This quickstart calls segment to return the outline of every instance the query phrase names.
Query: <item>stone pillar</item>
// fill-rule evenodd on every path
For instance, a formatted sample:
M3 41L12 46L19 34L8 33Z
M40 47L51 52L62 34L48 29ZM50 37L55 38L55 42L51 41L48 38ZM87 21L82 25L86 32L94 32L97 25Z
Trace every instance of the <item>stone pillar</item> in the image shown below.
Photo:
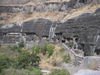
M78 45L75 39L77 38L73 38L73 47L74 49L78 49Z

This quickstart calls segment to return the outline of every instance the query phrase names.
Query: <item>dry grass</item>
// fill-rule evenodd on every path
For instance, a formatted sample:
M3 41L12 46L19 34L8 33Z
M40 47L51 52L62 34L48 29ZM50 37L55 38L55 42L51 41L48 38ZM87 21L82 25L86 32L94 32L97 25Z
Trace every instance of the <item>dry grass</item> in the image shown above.
M9 57L13 58L11 57L15 58L17 58L15 57L19 55L19 53L17 52L15 52L11 50L8 46L1 46L0 49L0 54L2 54L8 57Z
M64 14L66 14L65 12L33 12L32 14L25 14L25 13L17 13L13 15L12 13L11 18L9 17L9 19L0 21L0 24L14 23L14 22L25 22L25 21L28 21L33 19L37 19L37 18L46 18L46 19L49 19L54 21L61 21L59 20L61 17L63 17ZM5 14L6 15L6 14ZM7 17L7 16L6 17Z
M46 56L41 55L41 59L42 59L40 63L40 67L50 69L48 70L56 69L60 69L60 67L54 65L57 64L61 64L62 61L63 63L63 54L65 54L60 52L62 52L61 49L62 51L61 47L60 47L57 45L55 45L55 50L53 55L49 58Z
M32 14L24 13L16 13L8 14L6 13L0 14L1 17L5 17L9 18L6 20L2 20L1 19L0 24L4 24L18 22L23 22L28 21L34 19L40 18L44 18L49 19L55 21L65 21L72 18L76 17L84 13L89 12L96 12L94 11L98 8L100 8L100 4L96 4L98 5L88 5L78 9L72 10L68 12L69 11L59 12L33 12Z
M22 6L31 5L36 6L44 3L57 2L69 2L71 0L39 0L41 1L35 0L37 1L33 0L35 1L31 1L24 4L0 4L0 6Z
M70 11L68 15L63 18L63 20L65 20L69 19L74 18L84 13L91 12L96 12L94 11L98 8L100 8L100 4L96 4L98 5L88 5L78 9Z

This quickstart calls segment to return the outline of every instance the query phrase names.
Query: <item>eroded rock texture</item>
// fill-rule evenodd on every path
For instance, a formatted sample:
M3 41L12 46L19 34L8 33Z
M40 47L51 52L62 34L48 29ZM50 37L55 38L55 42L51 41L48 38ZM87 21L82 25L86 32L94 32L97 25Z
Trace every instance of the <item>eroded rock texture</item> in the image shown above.
M61 3L57 2L53 2L49 3L45 3L35 6L31 5L21 6L0 6L0 11L1 13L5 12L8 13L6 12L11 13L24 12L29 12L27 13L32 12L46 12L50 11L48 12L59 11L64 11L68 10L68 3L66 2Z
M65 22L60 24L60 25L57 26L55 34L59 36L60 35L64 38L69 38L78 37L78 41L79 45L81 45L82 48L83 46L83 50L84 48L86 54L84 55L92 55L94 54L95 46L96 48L99 44L98 41L99 43L100 28L100 24L99 26L100 22L100 19L99 21L100 17L100 13L99 8L94 14L92 13L87 13L80 16L76 18L72 19L69 20Z
M100 9L96 9L98 10L94 13L84 13L84 14L79 16L79 17L74 18L64 22L56 23L58 22L53 22L47 19L41 19L43 18L31 20L26 22L20 23L15 23L8 25L2 26L1 29L3 33L3 34L12 33L25 33L27 35L36 35L40 38L45 37L49 38L50 34L50 30L53 36L53 32L55 34L53 38L62 40L63 39L69 39L69 38L71 39L76 38L76 42L78 43L79 48L84 50L86 56L89 55L93 55L95 50L99 55L100 46L100 42L99 44L100 38Z
M0 4L3 4L5 5L4 6L0 6L0 13L8 12L9 13L25 12L29 12L27 13L34 12L49 12L47 11L52 12L57 11L62 12L63 11L67 11L74 8L78 8L84 5L89 4L99 4L100 2L100 0L71 0L68 2L64 2L66 1L62 2L48 2L44 1L44 2L41 0L39 0L43 2L43 3L36 5L32 5L18 6L19 5L11 6L7 6L4 4L9 4L11 3L12 4L21 4L26 3L32 1L30 0L20 0L22 1L14 0L8 0L6 1L2 0L1 2L0 0Z
M46 36L47 38L49 35L49 31L52 24L53 24L52 21L51 21L47 19L40 19L42 18L34 20L33 20L25 22L22 24L23 28L23 31L21 32L28 33L33 33L40 37Z
M80 66L80 68L87 69L85 68L90 69L100 70L99 69L99 65L100 67L99 61L100 63L100 57L92 56L88 56L86 57L85 57Z
M26 22L20 23L15 23L7 25L1 27L1 33L3 33L3 37L2 40L4 43L8 43L9 44L11 40L12 38L13 42L10 43L19 42L20 42L20 39L21 37L23 41L23 35L27 40L25 41L29 40L27 41L31 41L37 38L34 37L34 35L38 36L39 40L38 38L39 41L42 37L49 37L49 33L51 26L52 24L53 26L53 22L47 19L43 19L42 18L38 19L34 19ZM17 37L16 39L14 38ZM19 40L17 40L18 38ZM7 42L8 40L9 42Z

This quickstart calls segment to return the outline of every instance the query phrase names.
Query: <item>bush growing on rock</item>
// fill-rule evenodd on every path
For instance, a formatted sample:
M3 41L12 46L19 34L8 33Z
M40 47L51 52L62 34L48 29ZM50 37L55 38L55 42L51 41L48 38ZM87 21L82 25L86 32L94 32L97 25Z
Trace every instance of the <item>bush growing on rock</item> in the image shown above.
M42 51L43 55L46 55L47 54L49 58L52 54L53 54L54 50L55 47L53 45L49 44L45 44L45 46L41 49L41 53Z
M32 53L36 55L40 53L41 52L41 48L39 46L36 46L32 47Z
M47 50L48 57L49 57L53 54L54 50L55 47L53 45L47 44L46 48Z
M63 61L67 63L70 63L71 62L71 58L69 54L63 56Z
M25 47L24 46L24 42L20 42L19 44L18 42L18 47L21 48Z
M32 49L32 53L36 55L40 53L44 54L42 55L47 55L49 57L53 54L54 50L55 47L53 45L49 44L45 44L43 47L37 46L33 46Z
M65 70L56 69L52 71L49 75L70 75L69 71Z

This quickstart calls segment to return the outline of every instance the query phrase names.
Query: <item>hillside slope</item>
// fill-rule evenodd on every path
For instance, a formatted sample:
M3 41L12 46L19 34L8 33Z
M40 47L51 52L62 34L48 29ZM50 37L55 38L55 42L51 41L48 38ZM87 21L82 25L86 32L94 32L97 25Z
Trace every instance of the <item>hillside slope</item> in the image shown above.
M87 3L83 0L83 4L82 1L82 0L79 1L75 0L40 0L36 1L32 0L23 0L25 1L21 0L19 3L18 0L12 0L14 1L10 0L6 1L5 0L1 0L0 3L0 24L6 24L18 22L23 22L28 21L34 19L40 18L44 18L49 19L53 21L59 21L57 22L65 21L72 18L76 17L84 13L90 13L94 12L97 8L100 8L99 0L88 0ZM25 3L22 3L23 2Z

